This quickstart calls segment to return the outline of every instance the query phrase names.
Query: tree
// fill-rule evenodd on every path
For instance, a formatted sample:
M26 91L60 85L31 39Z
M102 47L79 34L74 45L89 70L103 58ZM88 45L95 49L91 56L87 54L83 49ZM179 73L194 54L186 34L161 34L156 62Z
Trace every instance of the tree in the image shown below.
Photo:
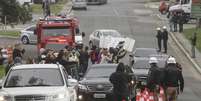
M24 23L32 19L29 9L30 8L26 8L24 5L20 5L16 0L0 0L0 6L2 10L2 14L1 18L4 19L5 15L6 16L7 24L10 24L22 22ZM4 20L2 20L2 23L5 23Z

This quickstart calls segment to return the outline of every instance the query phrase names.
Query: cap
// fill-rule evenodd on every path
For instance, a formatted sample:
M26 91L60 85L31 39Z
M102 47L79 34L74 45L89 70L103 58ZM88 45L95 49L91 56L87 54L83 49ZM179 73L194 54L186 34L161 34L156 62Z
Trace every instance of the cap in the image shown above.
M169 59L168 57L167 64L172 64L170 63L175 64L176 64L176 59L174 57L170 57Z
M149 64L154 63L158 63L158 61L156 57L150 57L149 62Z

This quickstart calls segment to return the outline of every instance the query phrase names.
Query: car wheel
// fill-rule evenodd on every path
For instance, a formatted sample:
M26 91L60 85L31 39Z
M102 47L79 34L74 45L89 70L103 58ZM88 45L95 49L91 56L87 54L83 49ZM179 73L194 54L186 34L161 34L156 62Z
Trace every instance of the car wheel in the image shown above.
M29 40L27 36L23 36L21 40L23 44L29 44Z

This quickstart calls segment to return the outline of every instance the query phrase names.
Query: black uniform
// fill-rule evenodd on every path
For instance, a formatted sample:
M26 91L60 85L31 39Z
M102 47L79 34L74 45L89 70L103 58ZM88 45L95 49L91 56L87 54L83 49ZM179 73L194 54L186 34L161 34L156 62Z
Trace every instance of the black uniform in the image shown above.
M129 100L129 89L128 85L130 81L131 78L130 78L128 74L123 71L125 70L124 67L123 63L119 63L119 64L117 68L116 72L112 73L110 77L110 81L113 85L113 90L114 98L115 100L113 101L122 101L123 99L127 101Z
M157 30L157 35L156 36L158 43L159 53L161 51L161 47L162 35L163 33L159 30L158 32Z
M80 53L80 57L79 58L81 71L79 72L85 73L87 69L88 66L88 62L90 57L88 52L86 51L81 51Z
M166 30L164 30L162 35L163 37L163 46L165 51L163 52L166 53L167 53L167 48L168 36L168 31Z
M180 13L178 16L178 20L179 28L179 32L183 32L183 27L184 21L184 17L183 13Z
M174 24L173 23L174 27L174 32L177 32L177 28L178 18L177 14L173 14L172 20Z
M184 86L184 79L183 78L182 71L178 68L176 64L171 64L167 65L167 66L165 70L165 81L164 79L165 82L165 86L168 87L180 87L180 91L183 92Z
M160 75L160 71L157 65L155 64L151 65L151 68L149 70L147 81L148 88L153 92L156 88L156 85L161 85L161 80L159 79L161 79L159 75Z

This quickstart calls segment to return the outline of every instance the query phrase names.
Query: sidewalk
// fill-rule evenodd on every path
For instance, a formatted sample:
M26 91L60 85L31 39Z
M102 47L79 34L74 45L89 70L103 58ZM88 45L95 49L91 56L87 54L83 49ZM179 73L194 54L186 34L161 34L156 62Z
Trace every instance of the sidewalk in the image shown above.
M196 58L193 58L191 57L192 55L191 51L192 47L190 41L187 39L185 37L182 33L177 32L175 33L170 33L170 35L173 40L181 50L186 56L190 62L191 62L198 71L200 74L201 72L201 52L196 49ZM157 16L160 20L164 22L165 25L169 26L168 23L168 18L167 20L166 15L163 15L159 14L159 13L158 11ZM150 8L154 10L158 9L157 8L158 5L159 7L159 3L157 2L153 2L155 3L147 3L145 6ZM184 25L184 29L192 28L196 26L193 23L195 22L191 22L191 24L186 24Z
M7 31L8 30L19 31L29 26L36 24L36 23L39 18L43 18L43 14L33 14L32 16L33 18L31 22L24 24L19 24L14 26L14 28L13 28L9 25L6 26ZM72 6L72 2L69 0L65 5L63 8L60 13L63 14L68 15L68 13L70 13ZM5 29L2 28L4 27L0 25L0 31Z

